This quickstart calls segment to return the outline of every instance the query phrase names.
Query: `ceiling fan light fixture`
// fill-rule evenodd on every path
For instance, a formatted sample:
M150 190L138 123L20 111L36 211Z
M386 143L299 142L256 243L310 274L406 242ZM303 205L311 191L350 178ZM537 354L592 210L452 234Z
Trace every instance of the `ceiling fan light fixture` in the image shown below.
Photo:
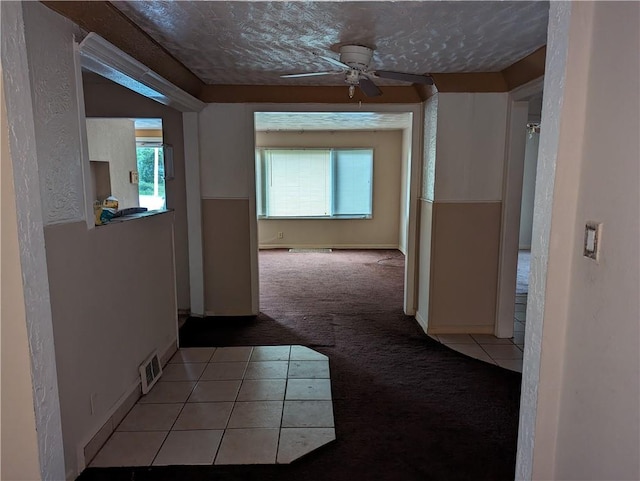
M373 50L367 47L358 45L345 45L340 48L340 61L356 69L363 70L367 70L370 65L373 53Z

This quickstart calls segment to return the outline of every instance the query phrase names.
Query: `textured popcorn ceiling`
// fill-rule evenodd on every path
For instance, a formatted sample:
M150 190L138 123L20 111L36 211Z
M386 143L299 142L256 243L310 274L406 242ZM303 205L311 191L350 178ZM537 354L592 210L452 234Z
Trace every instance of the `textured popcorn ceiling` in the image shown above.
M312 51L338 59L337 46L347 43L362 44L376 49L373 59L374 68L415 73L493 72L502 70L545 44L549 5L546 1L463 2L435 1L387 2L340 2L310 1L304 2L204 1L113 1L114 5L206 83L214 84L299 85L343 85L342 75L292 79L280 79L280 74L332 70L332 65L313 56ZM403 84L397 82L376 80L380 84Z
M320 130L394 130L407 128L411 126L411 113L345 112L257 112L255 116L255 129L261 131L293 130L297 131Z

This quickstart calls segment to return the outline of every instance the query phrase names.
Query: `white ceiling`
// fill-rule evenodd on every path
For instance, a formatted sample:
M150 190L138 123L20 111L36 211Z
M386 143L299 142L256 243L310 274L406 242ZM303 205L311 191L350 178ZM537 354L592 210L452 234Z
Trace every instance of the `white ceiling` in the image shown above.
M341 75L292 79L280 79L281 74L333 69L330 63L313 56L313 52L338 58L337 48L340 44L351 43L367 45L376 49L373 59L373 68L414 73L493 72L502 70L545 44L549 5L548 1L410 1L406 2L366 1L331 2L321 1L266 2L259 1L114 1L113 4L202 80L209 84L300 85L343 85ZM398 82L376 80L376 84L393 84Z

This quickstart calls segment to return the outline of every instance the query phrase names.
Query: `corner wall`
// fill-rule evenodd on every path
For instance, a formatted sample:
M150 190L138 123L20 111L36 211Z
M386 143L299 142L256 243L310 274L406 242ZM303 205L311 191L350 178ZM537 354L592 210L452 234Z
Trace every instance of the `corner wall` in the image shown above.
M31 370L31 358L27 334L22 273L20 258L12 161L9 144L7 118L2 80L2 73L0 69L0 131L1 149L0 153L1 169L1 216L2 220L1 239L1 290L0 317L2 321L2 331L0 351L1 381L1 413L0 423L1 429L0 442L1 446L0 479L23 481L41 480Z
M428 100L425 106L425 148L421 210L421 226L420 287L418 320L429 333L493 333L495 325L502 203L502 186L505 155L508 93L440 93ZM463 295L466 302L459 302Z

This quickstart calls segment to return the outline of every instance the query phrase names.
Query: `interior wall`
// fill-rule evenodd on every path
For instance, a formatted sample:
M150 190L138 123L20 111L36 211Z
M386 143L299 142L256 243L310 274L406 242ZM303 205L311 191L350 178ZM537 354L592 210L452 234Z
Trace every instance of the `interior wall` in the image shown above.
M48 479L73 479L82 467L81 449L105 420L114 403L136 386L139 364L153 347L164 351L176 338L176 312L172 222L173 214L86 229L83 172L89 161L82 157L78 94L81 88L76 81L74 35L79 35L78 27L37 2L8 2L2 5L2 59L15 61L5 79L12 89L8 109L12 150L15 154L16 199L22 268L26 286L25 299L34 391L38 393L34 398L41 473ZM158 297L156 288L165 293ZM18 43L24 34L24 45Z
M138 185L130 182L130 171L137 171L137 166L135 132L135 125L132 119L108 119L86 118L89 157L90 161L101 161L109 163L111 195L119 200L118 209L139 206ZM95 199L101 201L105 199Z
M640 146L637 139L640 128L640 64L637 47L640 43L640 4L634 2L598 3L575 6L576 13L586 10L592 15L592 35L581 37L582 45L589 45L589 63L586 79L585 116L582 152L575 156L559 158L559 162L570 162L568 169L577 175L571 179L564 177L558 179L558 191L566 181L578 184L575 216L564 218L562 206L553 206L561 221L573 222L574 234L562 247L552 244L551 254L564 250L571 261L571 283L567 303L563 380L561 388L557 437L556 479L640 479L640 379L638 375L640 334L640 256L638 250L640 235L640 218L638 214L640 203ZM603 224L599 261L594 261L582 256L584 226L588 220ZM576 138L561 138L560 150L565 142L575 142ZM546 388L543 379L540 388Z
M428 279L429 296L422 292L418 312L429 333L492 333L495 325L501 223L502 191L507 122L508 93L439 93L433 101L425 105L425 152L423 174L423 201L420 208L427 209L425 215L432 210L431 225L421 225L422 239L430 235L431 249L431 263L421 260L420 289L424 288L424 280ZM477 293L476 303L471 302L460 304L459 297L470 292ZM432 198L433 206L424 205ZM423 305L428 298L429 305ZM424 270L428 265L430 272Z
M429 328L429 313L431 284L433 220L433 207L435 184L436 152L438 117L438 102L439 94L437 93L425 100L424 107L424 118L423 133L424 137L423 148L423 156L421 168L422 174L419 202L419 241L420 239L418 258L418 285L416 319L426 333Z
M119 118L162 118L163 134L163 142L173 146L175 178L165 182L167 208L175 210L175 250L178 309L190 310L190 292L188 238L184 149L182 113L174 109L154 101L101 77L91 76L91 80L83 82L86 117Z
M30 351L31 375L40 473L53 479L64 479L66 475L55 352L53 337L54 326L49 299L49 281L47 272L44 224L80 217L84 212L81 192L82 170L72 162L79 157L74 150L78 144L73 134L79 132L77 115L73 120L75 89L71 39L76 30L71 23L50 12L38 2L0 2L2 64L9 136L13 166L20 258L23 279L27 337ZM73 192L57 191L56 186L73 186ZM47 52L55 52L55 58L47 57ZM65 144L55 148L49 142ZM49 179L50 170L58 177ZM48 204L56 198L56 205Z
M401 175L400 206L399 244L399 249L406 257L408 250L408 237L409 209L410 205L409 190L411 182L411 166L412 144L412 128L407 128L402 130L402 152Z
M364 219L315 220L309 219L258 219L258 238L260 247L377 248L398 248L400 227L403 139L402 131L352 131L256 132L256 147L331 147L340 148L361 147L374 149L373 187L373 219ZM278 239L278 232L283 232L283 239Z
M112 414L119 401L133 390L139 382L138 366L156 349L160 355L176 340L177 311L176 307L173 247L173 212L150 217L109 224L87 231L85 222L51 226L45 230L52 311L55 322L54 336L57 350L58 377L63 421L63 433L68 466L76 466L76 450L84 446Z
M640 307L638 301L640 262L637 246L640 231L638 213L639 148L636 136L640 128L638 108L640 79L637 46L640 41L640 5L630 2L552 2L551 6L547 64L540 145L532 253L532 288L529 295L516 477L520 479L631 480L640 478L639 389L638 367ZM603 223L599 261L583 257L584 227L587 220Z
M531 249L533 218L534 200L536 177L539 137L540 133L527 133L527 137L525 149L524 164L520 221L519 242L519 249Z
M255 222L255 156L253 120L253 111L246 104L209 104L199 114L200 162L201 176L203 250L205 314L218 316L227 315L257 315L257 305L253 306L252 295L258 291L252 273L252 263L257 263L257 249L251 245L251 224Z
M31 370L31 359L27 334L22 273L20 259L12 160L9 145L7 118L1 68L0 71L0 125L1 199L0 203L2 223L1 236L1 292L0 316L2 320L2 331L0 352L1 380L2 387L0 400L2 407L0 418L1 433L0 438L1 448L0 479L23 481L41 480L39 465Z

